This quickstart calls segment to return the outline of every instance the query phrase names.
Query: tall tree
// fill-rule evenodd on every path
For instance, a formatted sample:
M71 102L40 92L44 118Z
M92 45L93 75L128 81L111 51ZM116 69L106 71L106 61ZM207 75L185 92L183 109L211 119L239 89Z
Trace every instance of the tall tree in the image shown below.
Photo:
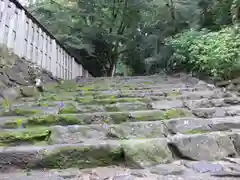
M88 54L92 56L100 66L105 75L110 76L114 74L116 64L121 54L131 50L132 49L126 49L126 44L133 39L135 33L139 25L143 11L146 11L148 7L144 0L114 0L110 1L104 0L71 0L64 3L64 0L60 1L45 0L42 3L30 8L33 13L46 25L51 29L53 33L58 35L57 37L69 47L76 50L86 49Z

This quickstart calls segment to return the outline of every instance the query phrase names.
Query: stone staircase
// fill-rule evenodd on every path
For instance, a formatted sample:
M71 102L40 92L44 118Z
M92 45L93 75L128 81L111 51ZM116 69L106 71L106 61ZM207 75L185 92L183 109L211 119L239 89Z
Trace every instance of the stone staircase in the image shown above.
M179 180L184 179L188 180L209 179L239 179L240 175L240 98L234 94L187 76L176 77L148 76L149 77L101 78L82 80L76 83L72 81L67 81L62 84L46 84L46 90L40 98L25 97L13 103L11 112L5 112L6 102L2 104L0 122L0 180L73 180L88 179L141 180L174 179Z

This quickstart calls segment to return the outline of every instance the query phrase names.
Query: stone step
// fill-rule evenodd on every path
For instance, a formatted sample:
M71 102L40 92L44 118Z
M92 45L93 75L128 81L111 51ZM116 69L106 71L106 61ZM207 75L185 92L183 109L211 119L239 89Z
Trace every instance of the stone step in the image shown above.
M163 83L159 84L155 84L153 85L145 84L123 84L115 85L117 84L111 85L107 84L95 85L86 85L81 87L77 87L76 85L76 89L80 91L94 91L99 92L97 91L112 90L143 90L141 91L146 90L156 89L160 90L171 89L185 89L189 88L192 89L197 88L201 89L205 88L209 89L213 89L214 87L213 85L203 84L194 84L176 83Z
M152 96L174 96L180 95L185 92L193 92L204 91L208 89L205 87L200 87L198 88L179 88L159 89L153 88L155 89L133 90L110 90L94 92L86 92L84 91L80 92L80 95L83 96L90 94L88 95L93 95L97 98L105 98L110 96L123 97L134 97L139 96L137 97Z
M207 119L195 118L181 118L164 121L164 123L170 131L174 133L193 134L202 134L215 131L230 131L228 132L234 131L238 131L240 128L240 116L234 116L236 117L232 117L212 118Z
M215 98L213 99L206 98L194 100L189 99L183 99L179 97L167 98L151 97L147 97L152 99L156 101L154 101L138 98L120 98L104 99L96 100L91 98L87 99L81 98L80 102L81 101L88 101L88 103L80 103L73 101L53 101L37 102L39 103L33 102L28 102L27 105L23 103L19 103L12 106L15 108L23 109L33 110L33 115L36 109L46 113L48 112L57 113L60 104L64 102L64 106L62 109L61 113L76 113L99 112L112 112L112 111L116 112L142 110L146 110L157 109L161 110L175 108L182 108L186 107L189 109L193 110L197 108L201 108L224 107L229 107L235 105L240 105L240 99L237 97ZM99 105L95 105L94 101L95 102L99 102ZM120 102L123 101L132 101L134 102ZM193 99L196 97L193 95ZM108 104L108 102L114 104Z
M65 180L63 179L72 180L77 180L102 179L121 179L144 180L168 180L172 179L177 180L200 180L204 179L211 180L217 180L221 179L228 180L234 180L238 179L239 175L238 169L240 165L232 163L225 161L202 161L198 162L194 161L177 161L167 164L162 164L158 165L145 169L131 169L124 166L108 166L93 168L84 169L72 168L65 169L39 170L32 170L16 172L10 172L0 173L0 177L4 180Z
M161 110L175 108L182 108L186 107L192 110L199 108L227 107L240 104L240 99L237 97L215 98L213 99L206 98L194 100L184 99L177 97L170 99L166 98L162 98L162 100L158 101L153 97L149 97L156 101L152 101L139 98L131 99L125 98L107 99L103 99L99 101L94 99L88 100L90 102L86 104L82 103L78 103L74 101L63 101L65 107L63 108L62 113L76 113L99 112L113 112L111 111L117 112L128 111L157 109ZM19 108L23 110L28 109L28 111L33 110L32 114L34 114L36 109L46 113L48 112L57 113L59 106L62 102L62 101L46 101L44 102L37 102L39 103L32 102L28 102L27 105L23 103L13 105L14 108ZM133 100L136 102L118 102L117 103L118 99L123 99L119 101L127 101ZM94 101L100 102L100 105L94 105ZM104 104L104 102L116 102L113 104Z
M61 169L73 167L78 167L79 169L86 168L96 167L100 166L109 165L119 164L124 162L130 166L142 166L147 167L156 164L169 162L173 160L172 154L167 145L167 141L165 139L161 139L157 139L135 140L127 140L121 141L117 140L99 141L88 141L87 143L73 144L68 144L45 146L28 146L8 147L0 148L0 167L6 171L12 168L29 169L47 168L52 169L61 168Z
M187 159L200 161L205 160L214 161L229 157L234 157L239 155L239 146L238 141L240 133L238 132L211 132L213 133L201 134L192 134L182 135L180 134L166 138L133 139L129 140L89 140L83 143L73 144L65 144L42 146L34 146L30 145L26 146L8 147L1 147L0 150L0 171L7 170L14 168L27 169L31 168L34 169L43 168L52 169L61 168L61 169L74 167L83 168L89 168L123 163L131 167L146 167L173 162L175 158Z
M180 134L173 136L168 137L168 144L171 149L172 147L172 151L179 155L182 159L186 159L198 161L205 160L220 160L226 157L234 157L239 156L239 147L240 149L239 142L238 143L240 133L239 131L237 132L213 132L201 134Z
M56 126L46 127L35 127L23 129L8 129L3 130L0 134L0 143L5 144L12 145L31 144L42 142L40 143L45 144L63 144L70 143L68 144L81 143L87 141L90 139L95 140L122 139L156 138L167 137L180 133L185 134L204 134L209 132L220 131L232 131L236 132L240 130L240 116L236 117L222 118L198 119L200 118L181 118L171 119L163 121L152 121L132 122L128 122L116 125L112 124L105 124L83 125ZM51 134L49 135L48 131L51 131Z
M212 118L217 117L234 116L239 116L240 114L240 105L235 105L237 106L222 107L218 107L202 108L198 108L192 109L192 113L197 117L202 118Z
M177 91L166 94L162 94L154 95L154 93L150 94L141 94L143 93L138 94L134 92L131 94L126 95L125 93L122 98L120 94L116 95L116 91L112 93L109 90L109 93L103 95L97 96L89 94L83 96L79 95L77 97L77 93L69 95L68 94L64 95L60 94L55 95L51 94L47 94L39 99L38 103L43 103L49 101L67 101L65 102L76 101L86 104L86 103L91 104L104 104L120 102L126 102L141 101L146 102L144 101L157 100L161 100L165 99L169 100L176 99L184 99L195 100L205 98L212 98L210 99L217 98L229 97L233 96L230 93L226 92L222 92L219 90L208 90L202 91L196 91L192 92L186 91L179 92ZM15 102L19 104L24 103L31 103L36 102L36 99L30 99L26 100L25 98L25 101L21 102ZM125 96L130 96L128 97L123 97Z
M100 124L104 123L117 124L124 122L131 121L141 121L162 120L181 117L191 117L192 115L190 111L186 109L172 109L168 110L147 110L137 111L115 112L97 112L93 113L71 114L63 114L39 115L22 119L17 119L27 127L36 126L61 125L72 125L76 124L80 125L87 124ZM19 125L17 120L8 119L2 123L0 121L0 126L6 128L17 128Z
M188 92L176 93L168 94L168 96L155 96L147 95L145 94L143 98L141 94L135 94L131 95L137 98L124 98L114 97L107 98L107 96L105 96L105 99L95 99L91 96L90 96L80 97L82 96L77 97L76 101L80 103L91 104L109 104L119 102L129 102L138 101L145 102L161 100L168 99L166 100L180 99L195 100L205 98L209 98L213 99L216 98L231 97L231 94L219 91L220 90L215 90L217 91L204 91Z
M63 111L61 112L70 113L79 113L98 112L107 112L126 111L145 110L149 110L153 109L149 103L139 102L123 102L107 105L88 105L80 104L74 101L47 101L43 102L33 102L26 104L21 103L17 104L14 105L13 108L28 109L33 109L41 107L45 108L50 107L59 109L60 103L64 103Z
M225 98L211 99L207 98L195 100L184 100L184 106L190 108L188 109L202 108L219 107L223 107L236 105L240 105L240 98L238 97L227 97Z

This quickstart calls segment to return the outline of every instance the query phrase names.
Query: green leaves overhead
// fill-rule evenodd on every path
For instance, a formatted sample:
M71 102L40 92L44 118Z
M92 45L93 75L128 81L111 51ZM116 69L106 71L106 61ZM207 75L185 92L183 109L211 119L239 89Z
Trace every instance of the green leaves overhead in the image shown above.
M236 24L237 30L239 25L240 9L240 0L131 0L44 0L39 3L29 7L30 11L68 48L77 55L81 57L84 66L95 76L109 76L113 75L117 67L117 72L124 71L123 68L127 67L131 73L139 75L156 73L163 70L172 72L181 69L189 71L203 72L208 75L220 78L228 78L224 76L225 71L221 69L231 65L226 62L235 63L233 52L229 54L223 45L227 45L216 37L228 38L227 30L231 34L231 28L225 29L224 32L220 31L222 27L229 25ZM206 37L201 29L207 29L211 31L219 31L220 34L209 33ZM209 52L211 48L216 48L224 55L220 58L218 53ZM207 66L216 68L210 71ZM230 39L231 43L237 39ZM170 42L168 37L173 37ZM238 49L234 46L234 51ZM204 55L201 49L204 49ZM227 36L220 36L224 34ZM225 75L229 77L232 75Z

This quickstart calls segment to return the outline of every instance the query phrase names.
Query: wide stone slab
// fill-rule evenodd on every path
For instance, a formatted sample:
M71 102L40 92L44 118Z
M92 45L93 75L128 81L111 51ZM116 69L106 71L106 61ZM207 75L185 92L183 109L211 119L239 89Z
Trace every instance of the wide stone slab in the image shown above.
M159 138L167 136L170 133L164 123L160 121L153 121L149 122L130 122L124 123L117 125L109 125L105 124L101 125L82 125L60 126L55 126L51 128L52 133L50 138L49 143L54 144L69 144L80 143L88 141L89 139L96 140L119 139L128 139L151 138Z
M188 101L186 100L184 103L184 105L190 109L201 108L219 107L225 107L235 105L240 105L240 98L236 97L226 97L228 98L211 99L207 98L203 99Z
M161 138L157 138L155 139L145 139L133 140L123 141L123 149L126 161L127 164L131 166L142 167L149 167L154 165L168 163L173 161L173 158L172 153L168 147L168 145L166 139Z
M217 117L234 116L240 116L240 105L235 105L237 106L222 107L218 107L202 108L196 108L192 110L193 114L198 117L201 118L212 118Z
M204 134L182 135L176 135L172 137L169 138L169 143L173 150L178 156L192 160L220 160L225 157L236 156L237 152L236 152L234 144L227 133L219 132L212 132L214 133Z
M170 150L168 149L166 139L146 139L144 140L134 140L116 141L112 140L106 141L89 141L85 143L77 144L56 145L48 146L28 146L8 147L0 149L0 165L3 169L1 170L8 170L12 168L18 168L22 169L29 168L47 168L51 169L58 168L64 168L77 167L81 169L101 166L108 165L112 165L124 162L127 162L127 164L137 166L149 166L161 163L172 161L172 155Z
M200 133L198 134L214 131L227 131L235 129L240 129L240 116L233 117L229 116L230 117L212 118L207 119L195 118L181 118L165 121L164 122L166 126L174 132L177 133L177 132L182 133L191 134Z

